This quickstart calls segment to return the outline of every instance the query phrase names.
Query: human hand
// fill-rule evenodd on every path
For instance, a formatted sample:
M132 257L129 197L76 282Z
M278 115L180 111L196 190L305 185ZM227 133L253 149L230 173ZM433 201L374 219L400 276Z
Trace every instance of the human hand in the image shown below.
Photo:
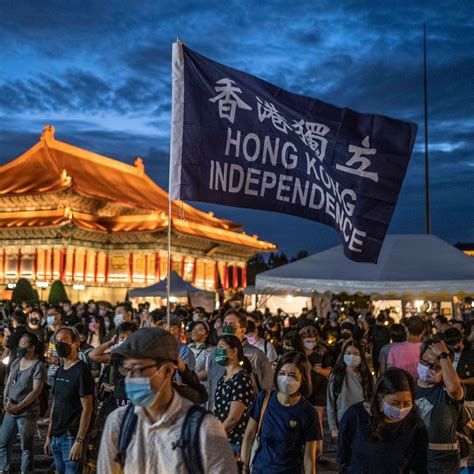
M20 408L18 404L14 404L8 403L8 404L5 409L5 411L9 413L14 415L15 414L19 411L20 411Z
M177 367L179 372L184 372L186 367L184 362L180 356L178 358L178 363Z
M430 347L434 353L438 356L442 353L444 352L449 353L449 351L444 341L438 341L430 346Z
M75 441L71 449L70 454L70 460L74 461L78 461L81 459L83 450L83 444L76 441Z
M51 439L48 435L45 440L44 449L44 453L47 455L51 455Z

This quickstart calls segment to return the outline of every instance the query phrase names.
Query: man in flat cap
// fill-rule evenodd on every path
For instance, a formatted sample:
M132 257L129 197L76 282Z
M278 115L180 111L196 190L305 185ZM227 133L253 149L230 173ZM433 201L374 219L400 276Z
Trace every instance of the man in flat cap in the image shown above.
M125 384L127 395L132 404L135 421L132 431L124 425L130 425L130 412L128 407L120 407L109 415L103 433L96 471L101 473L147 474L162 473L187 474L191 472L188 468L183 448L182 429L188 413L193 406L192 402L180 395L173 383L178 361L178 344L173 335L161 328L142 328L132 335L112 353L112 357L120 360L123 371L126 375ZM203 473L218 473L233 474L237 472L235 460L222 424L211 414L205 414L199 428L197 443L193 443L198 452ZM125 449L123 439L130 438ZM132 436L126 436L126 429Z

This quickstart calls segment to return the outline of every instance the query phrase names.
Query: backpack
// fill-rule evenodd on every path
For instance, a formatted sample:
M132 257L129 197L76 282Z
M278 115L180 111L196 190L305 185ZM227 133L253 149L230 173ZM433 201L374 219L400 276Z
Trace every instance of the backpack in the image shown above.
M178 442L172 444L172 449L180 448L181 449L187 471L191 474L204 474L200 450L199 439L199 435L200 427L204 417L210 412L198 405L192 405L188 410L184 419L181 431L181 436ZM134 406L131 402L127 407L121 423L118 444L118 451L116 459L123 469L126 458L126 452L134 434L137 421L137 416L134 412Z

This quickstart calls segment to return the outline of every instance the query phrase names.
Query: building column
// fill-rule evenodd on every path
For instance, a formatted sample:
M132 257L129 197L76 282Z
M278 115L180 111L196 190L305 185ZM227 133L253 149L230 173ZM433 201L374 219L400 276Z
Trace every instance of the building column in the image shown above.
M155 257L155 281L160 281L161 279L161 263L160 256L159 252L156 252Z
M247 287L247 266L245 263L241 269L242 273L242 287L245 288Z
M60 258L60 267L59 272L60 270L59 279L62 281L66 280L65 279L65 273L67 249L66 248L62 248L64 249L61 249Z
M130 252L129 255L129 279L128 279L130 284L133 283L133 274L134 270L133 259L133 252Z
M54 248L51 248L50 253L51 251L50 260L50 278L52 282L54 279Z
M148 254L145 254L144 259L144 267L145 265L144 274L144 279L146 285L148 282Z
M224 290L228 290L229 285L228 272L228 264L229 263L225 262L224 269L224 275L223 288Z
M21 249L18 249L17 258L17 279L21 278L22 260L22 256Z
M194 258L192 273L192 283L194 287L196 283L197 267L197 258Z
M98 268L99 252L97 251L95 252L94 263L94 283L97 283L98 275Z
M71 277L72 281L75 281L76 262L76 249L73 249L72 262Z
M107 252L106 254L105 263L104 280L105 283L108 283L109 271L109 256Z
M83 281L85 284L86 280L87 271L88 255L88 251L86 250L84 254L83 269Z
M217 290L218 290L219 273L218 268L218 261L215 261L214 268L214 289Z
M233 290L235 291L237 290L239 286L238 277L238 269L237 265L234 264L233 267Z
M38 267L38 250L36 247L34 252L33 269L33 280L37 281Z

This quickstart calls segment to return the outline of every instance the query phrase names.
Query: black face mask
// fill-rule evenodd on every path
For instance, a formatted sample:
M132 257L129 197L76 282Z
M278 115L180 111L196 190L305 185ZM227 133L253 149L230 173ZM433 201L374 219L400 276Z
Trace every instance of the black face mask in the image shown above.
M346 340L350 338L353 335L350 333L344 332L342 333L341 334L341 338Z
M28 350L28 348L22 347L18 347L17 350L17 356L19 357L23 357L27 354Z
M30 324L33 325L39 325L40 321L39 319L35 318L31 318L30 320Z
M71 353L72 349L70 345L68 343L64 342L57 342L56 345L56 350L58 354L59 357L67 358Z

